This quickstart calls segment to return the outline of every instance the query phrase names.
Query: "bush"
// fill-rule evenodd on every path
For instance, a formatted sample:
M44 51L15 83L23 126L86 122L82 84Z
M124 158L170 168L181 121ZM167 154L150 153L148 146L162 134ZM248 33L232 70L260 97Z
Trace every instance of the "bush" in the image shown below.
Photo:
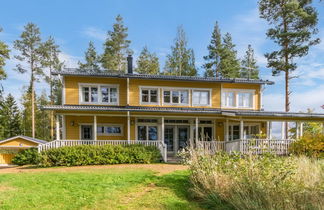
M40 156L40 160L39 164L46 167L51 166L70 166L93 165L117 164L130 163L151 163L160 161L160 154L159 150L155 147L151 146L137 145L106 145L102 146L88 145L84 145L80 146L68 147L63 147L52 149L42 152Z
M290 151L294 154L299 155L305 155L311 157L320 158L324 158L324 135L322 134L306 134L301 138L292 143L290 147Z
M205 155L200 155L191 151L191 157L188 162L191 173L190 180L192 184L192 193L198 198L206 202L210 208L217 209L321 209L324 205L324 161L311 159L306 157L277 157L272 155L254 156L247 156L243 157L238 154L229 155L229 154L220 153L213 156Z
M37 149L38 148L28 148L30 149L21 150L17 155L16 154L12 160L13 163L17 165L34 165L38 163L38 159L39 155Z

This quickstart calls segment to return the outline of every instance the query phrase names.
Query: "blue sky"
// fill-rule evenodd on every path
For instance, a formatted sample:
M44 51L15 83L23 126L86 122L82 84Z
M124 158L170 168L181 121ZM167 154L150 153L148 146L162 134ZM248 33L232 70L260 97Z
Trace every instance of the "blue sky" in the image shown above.
M129 38L132 42L131 46L135 59L145 45L159 56L162 69L166 57L174 40L177 26L182 24L186 32L190 47L194 49L197 67L201 67L203 63L202 57L207 54L206 48L209 42L214 23L218 20L222 33L231 32L239 56L242 57L248 44L253 44L261 71L262 78L276 81L275 85L266 87L264 98L264 106L266 110L284 110L284 89L283 76L272 77L270 70L266 68L266 61L263 54L272 50L276 47L271 40L267 39L265 35L268 24L258 17L257 0L229 0L225 1L207 0L203 1L193 0L127 0L114 1L110 0L79 1L73 0L66 1L60 0L47 1L37 0L22 1L12 0L2 2L2 10L0 14L0 26L5 30L0 35L0 39L8 44L12 50L12 55L17 53L12 47L13 41L19 37L26 23L33 22L40 27L44 40L49 36L53 36L61 47L62 52L60 56L65 62L67 67L76 67L77 61L83 59L84 52L90 40L94 41L99 53L103 50L103 42L106 36L106 32L111 29L117 14L122 14L125 24L129 29ZM304 111L308 108L314 108L316 112L324 112L320 107L324 102L324 3L319 3L315 0L314 4L319 12L319 36L323 41L320 45L313 47L305 58L296 60L300 66L294 74L300 78L292 80L291 86L293 91L291 98L292 111ZM22 87L28 85L29 77L18 73L13 70L17 62L14 58L7 62L6 68L8 75L7 80L2 82L6 93L12 93L18 100L22 92ZM44 82L36 83L38 92L49 89Z

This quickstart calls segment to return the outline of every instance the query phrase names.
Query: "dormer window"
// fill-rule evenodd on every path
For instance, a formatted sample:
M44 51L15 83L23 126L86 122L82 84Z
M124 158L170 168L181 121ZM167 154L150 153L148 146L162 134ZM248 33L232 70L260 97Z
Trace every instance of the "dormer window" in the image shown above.
M118 86L116 85L111 85L91 84L80 84L80 103L83 104L101 104L114 105L118 105L119 100L118 97Z

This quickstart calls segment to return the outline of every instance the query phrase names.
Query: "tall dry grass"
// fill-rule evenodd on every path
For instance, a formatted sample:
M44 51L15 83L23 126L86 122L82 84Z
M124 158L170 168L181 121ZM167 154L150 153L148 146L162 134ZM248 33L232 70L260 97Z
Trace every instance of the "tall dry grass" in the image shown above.
M201 199L212 208L217 209L253 209L257 210L264 209L324 209L324 161L312 159L305 157L276 157L272 155L255 156L251 155L243 157L237 154L230 155L223 153L219 153L213 156L207 155L203 152L191 149L186 154L186 162L190 167L191 174L192 192L196 197Z

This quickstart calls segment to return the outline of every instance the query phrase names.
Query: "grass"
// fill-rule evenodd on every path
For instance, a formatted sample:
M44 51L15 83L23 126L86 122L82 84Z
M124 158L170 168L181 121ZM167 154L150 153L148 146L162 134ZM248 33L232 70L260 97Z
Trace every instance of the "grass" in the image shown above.
M145 169L117 169L102 169L83 171L55 172L39 172L12 174L0 174L0 209L105 209L200 209L199 205L189 199L188 194L189 183L188 179L189 173L186 171L179 171L164 175L159 176L152 171Z

